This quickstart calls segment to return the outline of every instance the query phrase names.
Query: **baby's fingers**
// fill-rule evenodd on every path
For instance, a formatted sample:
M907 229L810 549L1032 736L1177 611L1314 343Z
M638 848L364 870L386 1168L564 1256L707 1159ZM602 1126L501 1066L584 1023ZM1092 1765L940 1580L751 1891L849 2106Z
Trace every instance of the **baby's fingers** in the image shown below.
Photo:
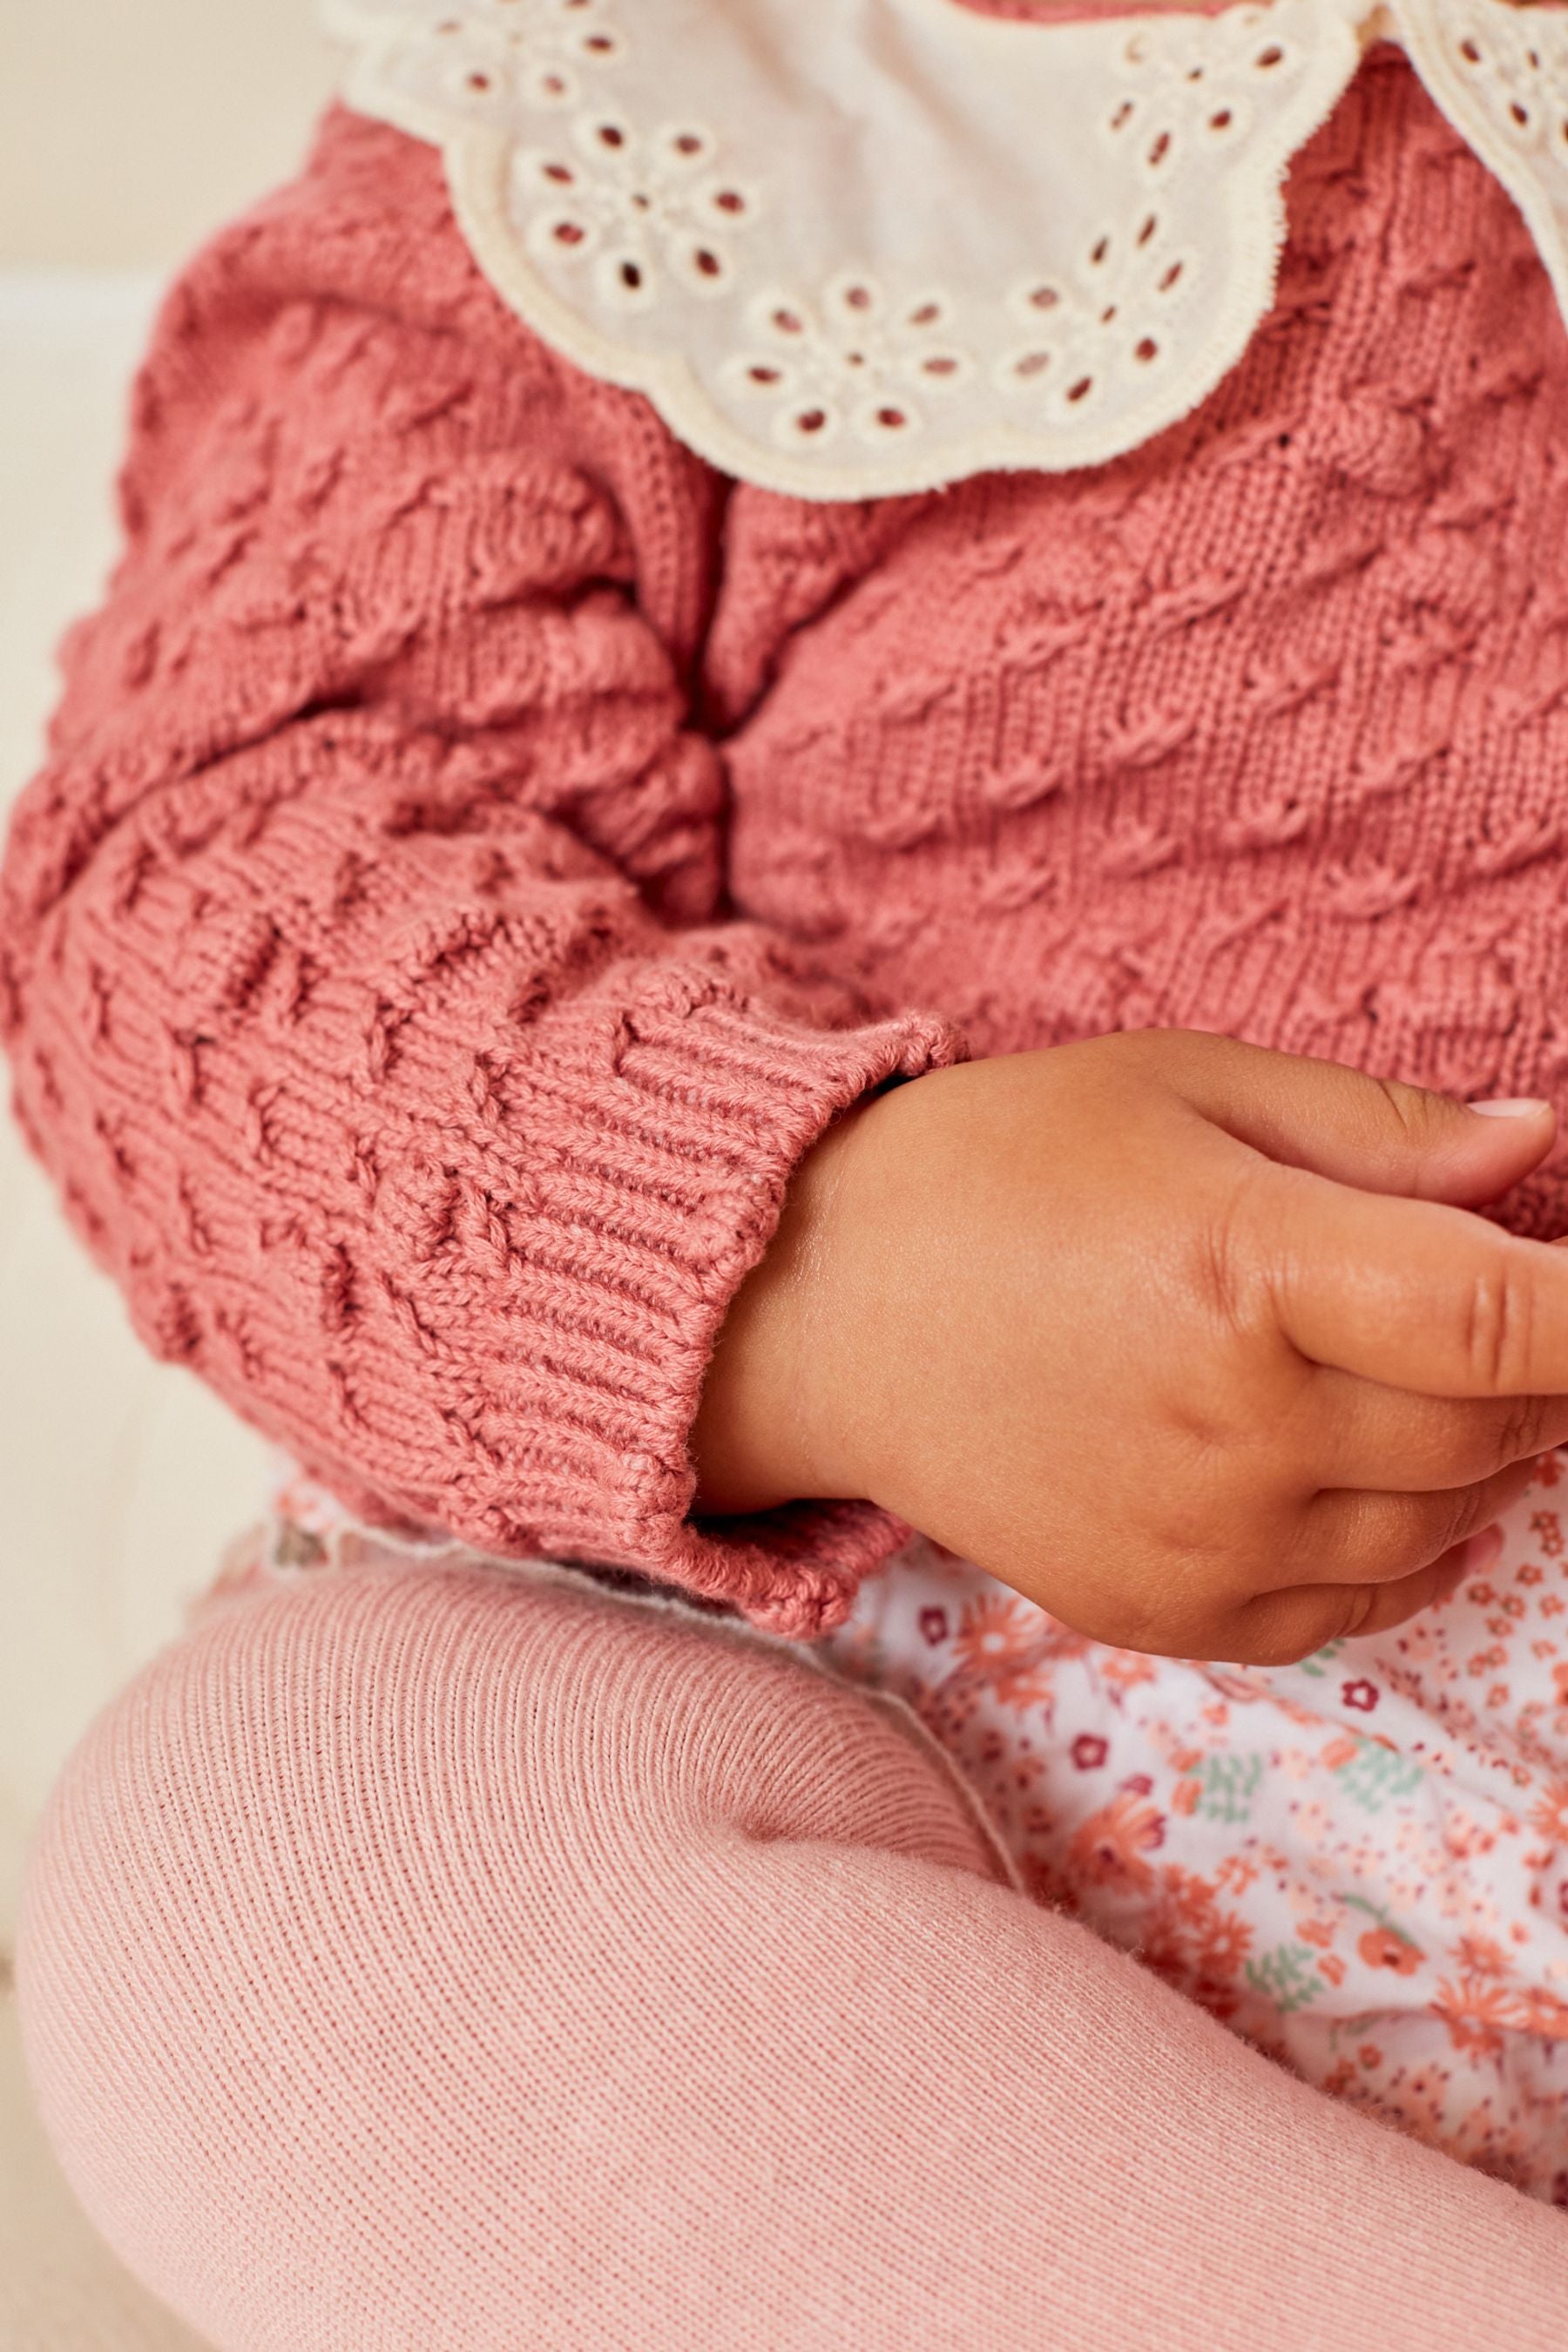
M1314 1487L1423 1493L1472 1485L1508 1466L1568 1444L1568 1397L1516 1396L1490 1399L1438 1397L1394 1390L1329 1368L1312 1375L1312 1418L1307 1469Z
M1568 1394L1568 1252L1510 1235L1466 1211L1355 1191L1297 1171L1283 1171L1261 1193L1272 1230L1258 1240L1271 1262L1274 1307L1285 1335L1308 1359L1384 1384L1436 1396L1478 1398Z
M1468 1486L1435 1493L1324 1492L1314 1498L1301 1517L1299 1547L1289 1566L1295 1576L1327 1584L1377 1586L1393 1583L1447 1555L1501 1516L1528 1489L1534 1473L1534 1462L1526 1460Z
M1483 1536L1462 1543L1426 1567L1385 1584L1303 1586L1281 1592L1260 1595L1245 1606L1235 1621L1230 1645L1217 1654L1237 1663L1264 1666L1290 1664L1341 1638L1384 1633L1454 1591L1460 1583L1487 1566L1496 1547Z

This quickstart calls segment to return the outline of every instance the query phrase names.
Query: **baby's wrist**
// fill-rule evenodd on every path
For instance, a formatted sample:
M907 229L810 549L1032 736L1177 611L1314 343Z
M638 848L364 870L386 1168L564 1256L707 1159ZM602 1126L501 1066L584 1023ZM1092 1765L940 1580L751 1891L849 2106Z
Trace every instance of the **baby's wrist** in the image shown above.
M700 1514L735 1515L810 1497L858 1498L861 1490L850 1442L854 1420L839 1367L844 1351L837 1261L846 1166L869 1101L842 1115L796 1168L770 1248L733 1298L716 1344L692 1432L691 1450L698 1483L692 1508Z

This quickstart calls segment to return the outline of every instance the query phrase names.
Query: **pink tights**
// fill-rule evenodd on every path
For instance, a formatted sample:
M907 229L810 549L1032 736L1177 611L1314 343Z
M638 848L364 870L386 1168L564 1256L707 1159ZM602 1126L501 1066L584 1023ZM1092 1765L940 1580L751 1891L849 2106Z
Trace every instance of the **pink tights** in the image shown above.
M64 1775L35 1855L21 1950L24 2026L47 2122L86 2206L133 2270L225 2352L466 2352L823 2347L1050 2352L1436 2352L1489 2341L1531 2352L1563 2342L1568 2221L1304 2089L1078 1926L1011 1891L955 1784L898 1715L776 1647L549 1574L408 1569L343 1573L226 1605L156 1662L102 1717Z

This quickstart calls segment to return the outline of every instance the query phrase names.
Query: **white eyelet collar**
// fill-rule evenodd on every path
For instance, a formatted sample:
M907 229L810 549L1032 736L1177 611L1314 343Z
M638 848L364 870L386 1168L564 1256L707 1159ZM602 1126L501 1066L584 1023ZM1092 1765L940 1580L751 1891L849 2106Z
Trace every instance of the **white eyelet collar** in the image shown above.
M733 476L791 494L839 500L921 490L998 467L1059 470L1103 462L1139 445L1196 406L1241 355L1272 303L1289 159L1328 117L1373 35L1400 38L1435 100L1520 205L1568 315L1568 8L1519 10L1503 0L1276 0L1222 11L1045 23L988 17L948 0L323 0L330 31L353 47L347 102L442 148L464 234L501 296L551 344L593 374L644 391L684 442Z

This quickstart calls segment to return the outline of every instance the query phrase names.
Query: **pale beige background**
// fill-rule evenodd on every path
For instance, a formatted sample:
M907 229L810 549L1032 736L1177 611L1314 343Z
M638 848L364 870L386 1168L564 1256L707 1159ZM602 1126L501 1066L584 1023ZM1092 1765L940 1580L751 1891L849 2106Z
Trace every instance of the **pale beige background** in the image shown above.
M314 0L0 0L0 266L19 261L102 267L160 266L174 261L210 227L286 172L330 86L330 62L314 30Z
M122 438L126 386L163 277L205 234L291 169L331 82L331 61L313 33L311 0L0 0L0 815L40 756L42 726L56 689L50 651L67 620L93 600L115 544L109 486ZM260 1444L183 1373L153 1365L134 1341L115 1293L68 1237L47 1187L0 1117L0 2347L6 2352L200 2352L192 2336L136 2290L91 2236L44 2149L21 2075L6 1959L26 1832L61 1759L93 1712L179 1622L184 1601L208 1580L224 1541L255 1515L267 1470Z

